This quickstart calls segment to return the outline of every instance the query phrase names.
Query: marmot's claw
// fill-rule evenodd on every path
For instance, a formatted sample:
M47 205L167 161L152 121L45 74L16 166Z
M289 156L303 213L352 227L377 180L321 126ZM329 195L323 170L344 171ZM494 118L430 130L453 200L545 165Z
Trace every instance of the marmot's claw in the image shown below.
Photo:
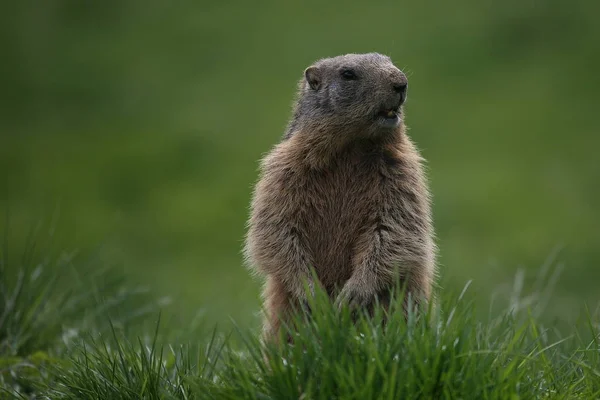
M304 300L302 301L301 302L301 307L302 311L310 313L311 312L311 308L309 303L308 300Z
M313 281L311 280L310 279L308 283L309 293L312 298L316 297L315 296L315 286Z
M355 311L362 308L368 307L372 301L372 297L367 293L353 289L349 287L344 287L336 299L335 305L338 310L342 310L346 305L351 311Z
M348 300L347 291L346 293L343 289L338 295L335 300L334 305L335 309L341 311L343 307L347 304Z
M306 285L308 286L308 291L305 285L303 284L296 288L294 291L295 296L303 303L307 303L309 298L314 298L315 296L315 286L313 281L309 279Z

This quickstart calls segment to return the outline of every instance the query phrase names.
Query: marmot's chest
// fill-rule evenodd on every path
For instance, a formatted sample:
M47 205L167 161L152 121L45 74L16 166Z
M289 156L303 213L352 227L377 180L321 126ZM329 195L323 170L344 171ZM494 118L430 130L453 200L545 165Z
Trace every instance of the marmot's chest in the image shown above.
M360 166L349 165L328 170L313 172L307 178L303 187L305 194L303 201L306 212L311 214L315 220L325 224L329 222L334 225L344 224L346 228L358 220L376 205L377 200L380 196L383 183L380 176L370 169L361 169Z
M311 171L299 187L298 192L302 206L299 211L301 223L318 272L324 272L329 276L335 271L335 275L342 274L336 280L344 278L351 273L350 266L356 241L363 233L368 221L381 205L382 192L387 184L375 166L367 166L351 163L322 171Z

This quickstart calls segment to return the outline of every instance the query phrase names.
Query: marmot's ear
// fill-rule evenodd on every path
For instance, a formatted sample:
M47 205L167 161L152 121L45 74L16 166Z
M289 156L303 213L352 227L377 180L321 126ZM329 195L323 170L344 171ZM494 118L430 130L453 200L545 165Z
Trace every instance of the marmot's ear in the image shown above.
M318 90L321 86L321 80L319 68L312 66L306 69L304 73L306 81L313 90Z

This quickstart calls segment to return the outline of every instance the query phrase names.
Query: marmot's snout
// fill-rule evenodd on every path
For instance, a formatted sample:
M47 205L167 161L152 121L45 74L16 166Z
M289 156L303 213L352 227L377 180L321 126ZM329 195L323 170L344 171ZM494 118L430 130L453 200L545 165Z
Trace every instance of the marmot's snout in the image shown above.
M396 127L400 123L401 107L406 100L407 88L407 81L404 75L400 71L400 77L392 81L391 88L389 95L385 100L384 98L382 104L377 112L376 117L377 121L382 125L386 127Z

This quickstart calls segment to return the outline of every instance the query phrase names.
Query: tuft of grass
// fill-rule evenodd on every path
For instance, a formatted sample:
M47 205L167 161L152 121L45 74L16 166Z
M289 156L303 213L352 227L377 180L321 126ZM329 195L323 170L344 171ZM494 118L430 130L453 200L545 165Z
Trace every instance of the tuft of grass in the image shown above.
M563 336L551 329L543 328L530 313L517 315L512 308L487 322L475 319L475 304L464 291L459 295L443 295L438 309L418 310L409 307L407 320L402 317L402 302L393 301L387 319L381 310L372 317L358 315L358 322L348 309L338 312L321 292L311 302L312 316L299 314L285 332L293 335L293 344L262 344L255 333L241 328L235 333L241 337L241 346L223 341L213 334L204 346L165 347L156 340L134 343L113 333L110 339L115 345L109 346L101 336L84 341L66 363L58 365L53 372L58 383L44 392L52 398L69 399L118 399L151 398L202 399L418 399L445 398L512 399L523 398L590 399L600 397L600 362L599 330L590 317L571 335Z
M8 234L4 234L3 243L0 249L0 393L24 396L35 393L38 388L52 382L55 378L49 371L57 365L69 363L66 358L70 348L76 344L81 336L90 332L103 333L110 332L110 327L106 322L110 317L115 325L123 329L135 326L150 313L155 314L161 302L151 298L148 291L140 288L129 289L123 276L116 269L100 266L93 257L86 260L74 252L53 254L51 249L52 236L41 236L39 227L32 230L19 251L14 250L20 247L9 243Z
M438 310L409 310L408 320L402 318L402 303L392 303L390 317L383 325L384 313L378 312L373 319L362 315L355 325L347 310L339 314L325 301L319 300L310 305L314 312L312 318L298 318L294 324L300 328L294 334L294 345L269 346L266 351L267 357L262 357L258 340L247 335L245 352L225 352L228 360L221 372L222 379L214 398L278 399L283 398L327 399L393 399L470 398L493 399L518 398L597 398L600 394L598 330L589 320L585 337L592 338L585 342L581 333L565 337L542 327L530 316L515 316L512 309L485 323L475 320L474 302L467 301L464 290L460 296L444 295Z
M120 335L111 324L112 336L109 343L101 337L90 337L80 343L72 354L69 363L56 366L53 372L56 376L55 383L44 393L51 398L60 399L182 399L198 398L193 386L189 381L193 378L211 382L215 377L215 367L223 346L218 344L218 339L215 333L205 346L190 345L166 346L158 343L158 325L151 342L140 339L135 343Z

